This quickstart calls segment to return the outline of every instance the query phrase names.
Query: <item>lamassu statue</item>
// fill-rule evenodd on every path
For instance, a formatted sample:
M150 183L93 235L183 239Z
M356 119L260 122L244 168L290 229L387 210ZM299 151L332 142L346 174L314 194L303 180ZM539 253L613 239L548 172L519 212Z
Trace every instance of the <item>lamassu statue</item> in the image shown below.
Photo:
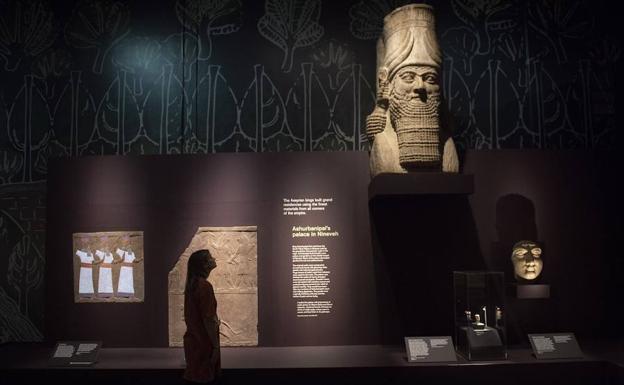
M367 118L366 132L372 143L370 164L372 176L382 173L403 173L413 171L432 171L457 172L459 167L458 157L452 137L440 128L440 116L441 96L440 77L441 55L435 33L435 25L432 7L424 4L410 4L396 9L385 17L383 34L378 43L377 52L377 68L378 82L376 108Z

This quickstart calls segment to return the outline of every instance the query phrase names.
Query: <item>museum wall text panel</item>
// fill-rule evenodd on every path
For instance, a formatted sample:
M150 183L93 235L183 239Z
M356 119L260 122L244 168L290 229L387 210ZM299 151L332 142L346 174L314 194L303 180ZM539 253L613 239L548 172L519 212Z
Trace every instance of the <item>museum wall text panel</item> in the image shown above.
M193 251L207 247L218 262L210 278L217 296L223 346L272 346L368 344L378 343L377 303L367 207L368 166L366 152L314 152L268 154L216 154L205 156L94 157L77 160L59 160L52 164L49 180L48 200L59 203L48 208L48 256L55 262L46 264L46 311L57 316L46 318L46 339L98 339L110 346L180 346L184 327L182 309L187 259ZM94 258L81 260L74 254L110 250L128 234L142 235L142 254L138 254L138 244L132 248L144 267L142 301L130 303L117 292L104 299L99 292L101 271L113 266L112 282L117 282L117 269L124 269L124 263L93 264ZM118 322L102 322L102 317L126 321L121 331ZM81 243L71 241L78 233ZM72 275L81 279L73 285ZM361 317L363 309L368 309L366 317ZM131 248L120 244L118 248L126 250ZM86 288L75 294L75 288Z

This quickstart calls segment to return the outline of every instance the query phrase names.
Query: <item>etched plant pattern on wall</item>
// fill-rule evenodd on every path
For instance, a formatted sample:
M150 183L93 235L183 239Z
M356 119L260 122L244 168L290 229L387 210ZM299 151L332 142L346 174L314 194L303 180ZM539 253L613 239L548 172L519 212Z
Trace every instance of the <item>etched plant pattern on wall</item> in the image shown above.
M336 151L366 150L368 146L363 128L366 114L373 108L376 94L375 47L386 13L410 0L358 0L336 1L302 0L172 0L167 2L96 0L53 1L47 0L0 0L0 210L6 211L5 224L9 228L0 261L0 338L29 341L41 337L43 285L33 285L25 298L8 282L10 254L28 233L31 254L35 249L44 256L45 186L50 159L94 155L181 154L250 151ZM427 2L435 7L439 44L444 55L442 87L446 105L452 117L455 142L463 149L536 148L550 149L611 148L616 145L616 72L621 56L621 42L615 28L602 20L612 13L607 2L580 0L446 0Z
M26 233L22 238L13 248L9 257L8 278L8 282L14 289L17 293L17 302L19 305L21 313L27 315L29 314L29 304L28 297L31 291L38 288L43 283L43 257L32 242L31 238Z
M65 29L65 36L68 43L77 48L87 48L96 49L95 57L93 62L92 71L97 74L101 74L108 56L109 51L129 32L130 13L127 6L121 2L116 2L109 0L82 0L77 5L70 20Z
M21 64L28 66L29 62L42 53L53 44L56 38L56 33L52 13L43 1L5 1L0 1L0 57L4 62L4 71L16 71Z
M281 49L284 55L281 67L283 71L288 72L292 70L294 54L297 48L310 46L318 41L324 33L324 29L319 23L321 8L321 0L266 0L266 14L258 21L258 30L263 36Z
M356 38L366 40L377 39L380 35L383 29L383 17L398 7L411 3L413 1L407 0L362 0L353 5L349 10L350 22L350 31Z
M592 23L592 14L586 11L580 22L576 14L580 8L587 10L581 1L566 1L566 6L562 8L562 2L534 2L524 8L515 2L499 1L452 0L452 9L463 26L448 28L442 34L443 46L448 46L446 76L449 111L460 121L460 129L455 133L467 148L482 148L527 147L549 148L592 147L600 144L596 142L589 144L585 138L589 127L580 127L579 122L571 119L569 109L575 103L566 96L581 86L585 94L596 86L577 82L583 70L583 60L561 68L560 63L567 62L567 55L561 39L577 39L586 34ZM586 105L580 122L588 122L590 113ZM482 100L493 102L491 108L485 109ZM569 77L565 82L561 77L564 73ZM544 34L550 36L544 42Z
M199 40L200 48L198 55L198 59L206 59L210 58L212 51L212 36L223 35L230 34L239 30L242 22L240 13L241 9L241 5L240 0L177 0L175 7L177 18L186 28L195 33Z
M254 346L258 344L258 323L257 248L257 235L255 226L243 227L203 227L199 228L190 243L169 274L169 346L183 346L183 333L187 330L184 321L184 291L189 257L195 250L208 249L216 260L217 266L211 273L208 279L213 286L218 306L217 310L220 321L221 346Z
M502 11L510 7L512 3L501 0L452 0L451 5L456 16L473 31L476 38L476 48L474 52L477 54L485 54L490 52L491 42L491 32L497 30L507 29L514 23L511 20L497 19L497 15Z
M28 210L33 201L29 199L20 199L21 202L0 194L0 257L7 262L6 269L6 285L0 288L0 343L11 341L39 341L43 336L39 329L42 295L44 272L44 257L38 245L42 243L40 232L33 230L41 225L35 221L21 221L17 219L21 215L14 215L21 210Z
M545 39L553 50L559 63L567 62L567 56L564 39L578 39L584 37L589 31L593 24L593 20L586 17L589 11L586 5L580 1L572 0L559 0L557 1L545 1L532 3L529 7L529 12L531 16L529 23L533 30L539 34Z

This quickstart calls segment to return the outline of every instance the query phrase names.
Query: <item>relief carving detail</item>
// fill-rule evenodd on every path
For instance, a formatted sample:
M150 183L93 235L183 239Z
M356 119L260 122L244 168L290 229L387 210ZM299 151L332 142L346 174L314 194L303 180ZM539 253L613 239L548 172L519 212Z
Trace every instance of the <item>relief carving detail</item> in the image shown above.
M213 286L218 305L217 310L220 320L221 346L254 346L258 345L257 252L257 226L240 226L238 227L200 227L185 250L169 273L168 282L169 312L169 347L183 347L183 336L186 330L184 319L184 290L189 256L195 251L201 249L208 249L217 262L217 267L211 273L209 279Z

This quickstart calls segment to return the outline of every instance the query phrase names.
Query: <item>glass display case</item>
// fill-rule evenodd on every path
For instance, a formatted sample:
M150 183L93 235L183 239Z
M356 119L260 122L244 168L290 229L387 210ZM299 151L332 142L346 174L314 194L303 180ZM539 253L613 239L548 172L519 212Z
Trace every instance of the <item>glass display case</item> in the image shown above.
M460 271L453 272L455 305L455 339L458 352L469 360L498 360L507 358L505 324L505 295L504 272Z

